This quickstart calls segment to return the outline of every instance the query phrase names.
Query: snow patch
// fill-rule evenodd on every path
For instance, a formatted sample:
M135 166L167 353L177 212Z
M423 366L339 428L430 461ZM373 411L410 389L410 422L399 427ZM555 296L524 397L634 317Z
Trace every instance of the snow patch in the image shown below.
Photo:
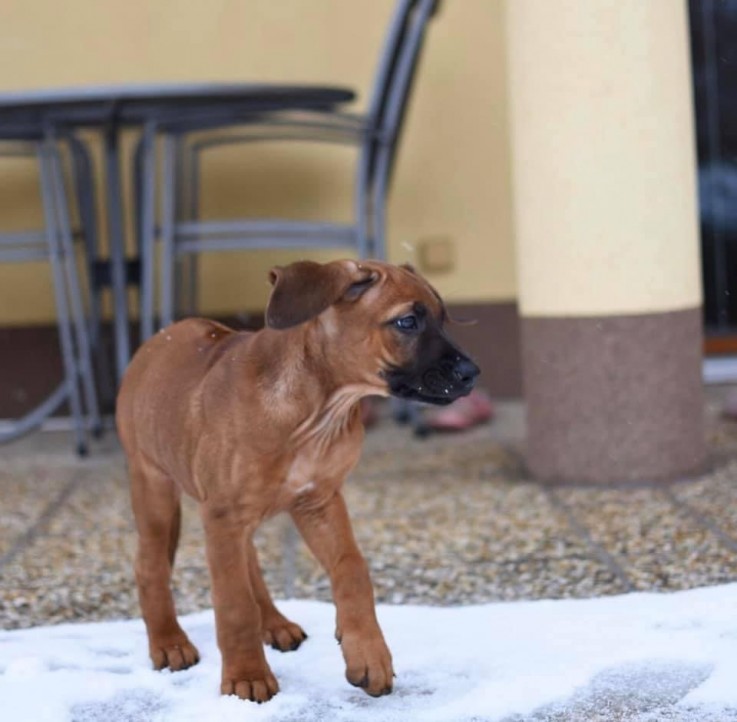
M331 604L292 600L279 605L286 615L303 625L310 636L297 652L283 654L267 648L266 654L282 688L278 696L261 706L219 695L220 656L215 642L213 612L196 613L180 620L203 656L199 665L183 672L155 672L150 668L144 627L140 620L0 632L0 696L3 718L17 722L178 722L242 720L292 722L455 722L619 719L626 720L737 720L737 584L669 594L637 594L593 599L503 603L469 607L380 606L378 615L394 657L397 678L393 695L372 700L345 681L342 655L333 638L335 612Z

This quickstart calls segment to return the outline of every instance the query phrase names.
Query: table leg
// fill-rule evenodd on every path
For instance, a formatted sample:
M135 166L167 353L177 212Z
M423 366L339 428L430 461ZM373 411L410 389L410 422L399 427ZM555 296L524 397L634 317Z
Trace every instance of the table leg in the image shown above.
M64 271L67 283L71 317L75 333L78 358L77 363L89 420L94 436L99 437L102 430L97 394L92 371L92 362L90 342L82 299L82 293L75 256L71 224L67 203L64 175L59 154L58 139L51 132L45 140L52 194L56 206L59 241L62 253Z
M112 125L105 129L104 138L107 204L108 214L108 234L109 240L113 297L116 367L118 383L120 382L130 358L130 343L128 321L127 292L127 277L122 199L122 187L120 173L120 153L118 128Z
M72 414L78 455L83 456L87 454L87 440L79 384L79 366L74 347L71 312L69 307L67 285L64 269L64 253L60 240L59 218L54 191L53 169L47 147L47 141L39 143L37 152L39 167L41 191L53 278L53 286L58 316L59 332L65 375L66 394Z

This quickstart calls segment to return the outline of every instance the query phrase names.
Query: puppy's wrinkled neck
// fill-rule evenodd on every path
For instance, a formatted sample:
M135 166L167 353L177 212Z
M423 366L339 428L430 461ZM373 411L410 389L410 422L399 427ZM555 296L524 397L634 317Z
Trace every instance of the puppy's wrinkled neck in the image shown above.
M306 434L312 437L327 434L332 437L346 431L355 423L361 423L357 406L362 397L382 393L381 385L353 364L346 369L340 330L333 323L328 313L323 315L291 329L276 332L275 343L283 352L275 351L273 374L269 386L280 396L279 403L289 405L291 400L309 412L295 424L292 438L301 438Z

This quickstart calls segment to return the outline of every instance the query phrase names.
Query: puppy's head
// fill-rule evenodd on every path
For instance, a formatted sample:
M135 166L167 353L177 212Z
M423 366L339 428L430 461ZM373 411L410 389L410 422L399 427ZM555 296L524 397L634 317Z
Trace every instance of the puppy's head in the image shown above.
M316 331L325 335L332 353L339 354L342 367L352 375L351 381L367 383L377 393L436 404L446 404L470 392L479 373L478 367L447 337L444 328L448 316L439 294L409 265L396 266L376 261L337 261L325 264L304 261L272 269L270 278L273 288L266 313L267 327L283 329L314 321Z

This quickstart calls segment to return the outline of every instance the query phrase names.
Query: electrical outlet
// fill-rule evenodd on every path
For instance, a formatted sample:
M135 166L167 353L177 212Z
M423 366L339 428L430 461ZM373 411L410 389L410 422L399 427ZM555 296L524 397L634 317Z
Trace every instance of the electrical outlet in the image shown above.
M439 235L435 236L430 236L420 239L416 245L418 262L422 271L434 273L447 273L453 270L455 265L455 250L453 241L451 237L446 235Z

